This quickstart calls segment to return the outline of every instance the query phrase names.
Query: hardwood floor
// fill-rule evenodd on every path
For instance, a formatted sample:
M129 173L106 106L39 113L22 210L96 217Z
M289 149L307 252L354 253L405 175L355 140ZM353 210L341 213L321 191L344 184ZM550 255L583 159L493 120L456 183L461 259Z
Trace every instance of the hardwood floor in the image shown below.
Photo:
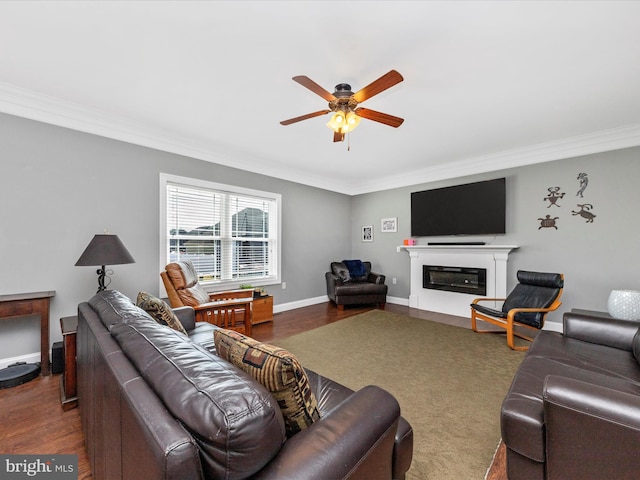
M3 418L0 433L0 452L4 454L78 454L79 479L87 479L92 477L80 423L81 402L79 408L63 411L60 402L60 375L52 375L47 377L40 377L17 387L0 390L0 409ZM331 302L311 306L275 314L274 321L254 326L252 336L261 341L270 342L338 321L371 310L371 307L348 307L340 311ZM469 320L427 312L387 303L386 311L408 314L420 318L428 318L462 326L469 326Z
M2 428L0 432L0 453L5 454L78 454L78 479L92 478L80 423L79 409L63 411L60 402L60 375L51 375L46 377L39 377L22 385L0 390L0 408L3 413Z

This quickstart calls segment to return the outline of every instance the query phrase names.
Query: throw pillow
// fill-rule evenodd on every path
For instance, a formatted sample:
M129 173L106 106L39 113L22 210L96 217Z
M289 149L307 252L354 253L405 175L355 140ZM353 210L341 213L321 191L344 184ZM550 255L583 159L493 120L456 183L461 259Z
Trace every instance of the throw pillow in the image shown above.
M331 266L332 268L332 273L340 278L343 283L351 282L351 278L349 274L349 270L347 268L343 263L339 262L332 262Z
M364 263L360 260L343 260L342 262L348 270L352 281L360 282L367 281L368 272L366 267Z
M267 388L278 402L284 419L287 437L291 437L307 427L320 418L316 397L312 391L309 380L303 368L295 357L287 351L279 347L259 342L251 338L234 331L222 329L214 330L214 339L217 355L242 369Z
M173 329L186 335L188 335L182 324L169 305L165 302L145 292L139 292L137 298L136 305L144 310L159 323Z

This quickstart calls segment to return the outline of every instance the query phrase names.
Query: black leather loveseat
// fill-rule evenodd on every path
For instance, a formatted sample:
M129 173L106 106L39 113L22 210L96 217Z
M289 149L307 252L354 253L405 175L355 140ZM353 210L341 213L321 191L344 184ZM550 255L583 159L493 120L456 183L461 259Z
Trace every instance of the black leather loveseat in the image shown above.
M399 405L393 396L381 388L370 386L355 392L311 371L306 371L321 417L308 427L288 438L278 403L262 385L246 373L217 355L213 339L214 325L194 322L193 308L185 307L176 310L188 336L158 323L119 292L106 290L78 306L78 393L81 418L94 479L190 480L197 479L403 479L411 464L413 444L412 428L400 415Z
M640 478L640 357L640 322L614 319L603 316L572 312L564 314L564 334L542 330L535 339L515 376L511 387L503 403L501 421L502 437L507 449L507 468L509 480L601 480L605 479L628 480Z

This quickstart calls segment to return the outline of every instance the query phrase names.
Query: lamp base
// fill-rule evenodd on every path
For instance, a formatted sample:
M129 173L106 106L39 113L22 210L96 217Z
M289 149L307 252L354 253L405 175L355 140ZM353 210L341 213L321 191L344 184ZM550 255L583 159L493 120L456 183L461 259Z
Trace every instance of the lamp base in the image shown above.
M98 274L98 283L99 287L96 293L100 292L107 289L107 286L112 282L109 276L113 274L113 270L107 270L104 265L95 272Z

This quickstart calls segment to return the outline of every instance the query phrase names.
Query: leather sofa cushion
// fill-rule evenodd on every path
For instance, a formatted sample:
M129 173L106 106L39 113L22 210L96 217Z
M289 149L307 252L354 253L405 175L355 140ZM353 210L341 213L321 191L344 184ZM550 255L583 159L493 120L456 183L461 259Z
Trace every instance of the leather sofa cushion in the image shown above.
M305 371L296 358L289 352L279 347L259 342L236 331L221 329L214 331L214 338L217 354L248 373L268 389L277 401L283 416L288 437L291 437L309 426L320 417L317 401Z
M237 479L250 477L266 465L278 452L286 439L284 425L277 403L268 391L246 373L203 349L175 331L162 326L151 320L147 322L133 322L114 324L111 333L129 359L172 414L189 430L198 444L205 478L220 478Z
M637 361L629 351L583 341L554 332L544 330L539 332L540 340L532 343L527 356L532 357L544 357L556 363L560 363L622 379L640 385L640 372Z
M189 333L189 338L191 342L205 348L209 352L215 354L216 353L213 335L213 331L220 328L212 324L205 322L196 322L195 327Z
M167 303L146 292L139 292L136 301L136 305L144 310L159 323L169 327L185 335L188 335L185 329L179 319Z
M155 323L147 313L132 303L131 300L116 290L105 290L93 296L88 302L91 307L97 314L106 328L109 330L117 323L142 322L146 321Z
M337 285L335 289L335 294L339 296L362 295L385 295L387 292L387 286L383 284L377 284L365 282L360 283L349 283L342 285Z
M640 363L640 328L637 333L634 336L632 342L632 351L635 358L638 363Z

